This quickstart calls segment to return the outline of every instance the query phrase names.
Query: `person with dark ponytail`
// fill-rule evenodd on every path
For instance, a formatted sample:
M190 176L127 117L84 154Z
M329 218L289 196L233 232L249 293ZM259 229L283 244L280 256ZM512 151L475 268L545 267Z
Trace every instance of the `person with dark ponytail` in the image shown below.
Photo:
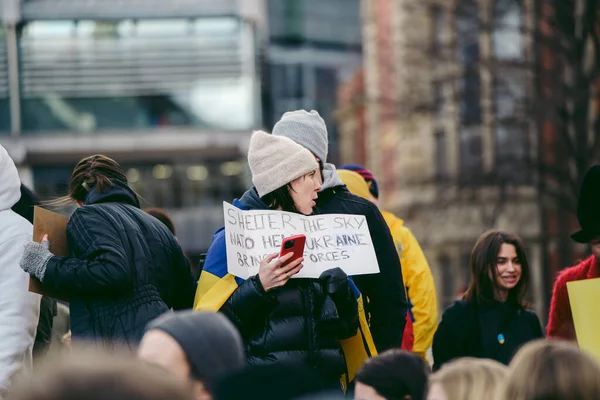
M138 197L128 184L126 174L117 162L103 155L94 155L81 160L74 169L70 182L68 195L60 202L75 201L79 206L70 217L67 227L67 238L70 251L70 257L57 257L49 251L49 241L53 239L46 236L41 243L27 242L20 264L23 270L42 281L47 289L70 297L72 341L81 340L93 341L109 351L116 347L134 349L141 338L147 323L172 308L176 310L191 308L196 285L191 275L189 264L176 239L162 223L141 210Z

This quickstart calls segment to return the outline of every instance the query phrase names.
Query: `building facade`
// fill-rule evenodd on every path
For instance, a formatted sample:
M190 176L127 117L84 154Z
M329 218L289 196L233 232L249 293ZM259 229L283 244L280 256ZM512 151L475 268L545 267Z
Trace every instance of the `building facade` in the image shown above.
M237 1L173 0L168 2L155 0L130 1L28 0L5 0L0 11L3 27L0 55L0 143L5 146L20 168L22 179L46 199L65 195L72 169L79 158L100 152L117 159L126 170L130 182L142 197L144 206L158 206L168 210L175 222L180 242L193 258L209 248L213 232L222 224L222 202L240 195L249 183L245 159L251 130L262 127L260 58L266 30L266 4L263 0Z
M267 10L269 31L265 73L263 85L263 113L265 127L270 130L286 111L298 109L317 110L324 119L328 127L329 139L329 162L339 161L337 129L333 115L336 108L338 85L348 79L362 64L360 8L360 0L267 0Z
M343 138L364 135L365 163L380 181L382 208L394 211L404 219L423 247L434 274L441 308L449 305L468 285L470 253L478 237L488 229L495 228L518 233L526 242L532 274L531 297L537 310L545 316L546 296L542 264L540 206L534 177L526 167L538 147L535 122L528 114L534 88L531 68L534 52L532 34L535 22L534 0L455 0L451 1L365 0L362 4L363 22L364 88L356 90L356 82L350 82L340 96L345 99L337 114ZM359 117L361 105L365 116L364 133L357 133ZM348 163L357 154L354 148L348 157L341 156Z

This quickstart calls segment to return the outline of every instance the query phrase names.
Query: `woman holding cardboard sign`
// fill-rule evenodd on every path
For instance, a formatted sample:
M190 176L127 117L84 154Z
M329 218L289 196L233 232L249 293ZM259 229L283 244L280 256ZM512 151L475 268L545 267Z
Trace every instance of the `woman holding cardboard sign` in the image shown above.
M352 289L352 282L340 268L325 271L319 279L289 279L301 270L303 259L291 253L279 258L277 253L270 255L261 261L258 274L244 281L227 274L227 264L225 234L222 230L217 233L209 250L198 287L196 310L209 309L215 305L237 326L241 333L246 345L249 364L294 363L319 370L325 378L338 385L341 375L346 372L346 363L339 340L356 335L358 327L358 313L356 296ZM319 165L310 152L287 138L275 136L259 131L252 135L248 156L254 186L233 204L243 210L279 210L307 215L312 214L320 185L315 176ZM210 290L211 286L219 289Z
M162 223L140 209L138 197L128 185L126 175L117 162L100 154L82 159L74 169L70 182L68 200L77 202L79 206L70 217L66 230L70 257L58 257L50 252L47 243L27 243L21 262L21 269L41 280L47 289L70 297L72 335L74 340L83 339L94 341L108 349L118 346L133 349L141 338L147 323L172 308L179 309L189 308L192 304L195 287L188 262L176 239Z
M463 299L446 309L434 337L433 344L434 370L438 369L445 363L457 358L466 357L487 358L508 364L516 351L525 343L544 336L539 319L534 311L527 309L525 298L528 288L530 272L524 247L519 237L509 233L498 231L490 231L481 236L473 249L470 262L471 280Z

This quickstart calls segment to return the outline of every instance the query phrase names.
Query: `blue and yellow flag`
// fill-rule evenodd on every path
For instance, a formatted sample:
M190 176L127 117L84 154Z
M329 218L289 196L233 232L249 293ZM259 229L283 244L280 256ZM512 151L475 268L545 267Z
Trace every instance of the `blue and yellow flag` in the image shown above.
M200 277L194 303L194 311L218 311L243 281L243 279L235 277L227 272L226 245L225 230L222 228L215 233L212 244L207 254L203 270ZM342 376L342 384L353 380L358 370L367 359L377 354L376 349L367 322L362 296L352 281L351 281L358 303L360 325L356 335L350 338L341 341L347 365L348 377ZM233 204L240 208L244 208L237 200Z

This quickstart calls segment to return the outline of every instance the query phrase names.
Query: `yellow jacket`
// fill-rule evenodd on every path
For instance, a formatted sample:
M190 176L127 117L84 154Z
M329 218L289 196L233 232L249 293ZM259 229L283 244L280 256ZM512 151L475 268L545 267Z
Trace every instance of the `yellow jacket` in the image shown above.
M433 278L430 268L419 244L410 230L404 226L404 221L391 213L382 210L381 212L390 230L398 251L401 263L404 282L412 307L414 339L413 352L418 353L424 358L427 350L431 346L438 322L438 316L436 292Z

